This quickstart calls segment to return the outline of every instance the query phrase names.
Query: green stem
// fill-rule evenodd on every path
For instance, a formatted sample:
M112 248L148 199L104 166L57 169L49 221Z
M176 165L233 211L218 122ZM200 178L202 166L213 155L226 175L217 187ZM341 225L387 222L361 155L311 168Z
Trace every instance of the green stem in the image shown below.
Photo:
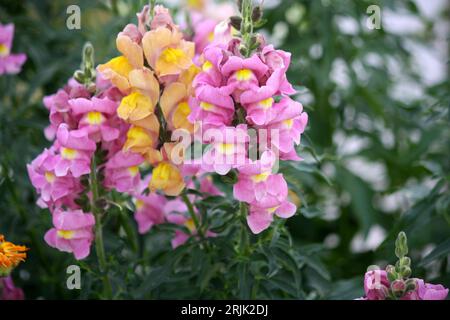
M193 221L197 231L202 238L202 236L200 228L200 225L197 216L195 213L194 208L186 193L184 193L181 195L182 199L188 208L188 211Z
M102 213L99 209L96 204L99 197L96 160L94 155L91 166L91 171L89 179L91 192L92 193L91 198L90 204L91 210L95 217L96 224L95 225L95 244L96 250L100 271L102 274L104 294L106 298L112 298L112 289L110 281L107 272L107 265L103 239L102 220L101 222Z
M245 223L248 209L246 204L240 201L239 206L239 214L241 222L241 234L239 248L240 253L242 256L246 256L249 250L249 244L248 231Z

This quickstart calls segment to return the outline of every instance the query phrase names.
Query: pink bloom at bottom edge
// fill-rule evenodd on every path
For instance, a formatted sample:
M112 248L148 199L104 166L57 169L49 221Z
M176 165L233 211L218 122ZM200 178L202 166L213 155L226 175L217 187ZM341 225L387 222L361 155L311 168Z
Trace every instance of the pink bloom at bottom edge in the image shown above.
M73 253L76 259L79 260L86 258L90 253L90 247L94 238L93 227L95 224L95 219L92 213L85 213L81 210L65 211L58 209L53 214L53 222L54 228L51 229L46 233L44 238L48 245L64 252Z
M417 279L417 286L418 284L417 293L418 295L420 300L445 300L448 294L449 291L450 290L439 284L437 285L426 283L421 279Z
M21 288L15 287L14 283L11 276L7 276L9 277L0 278L0 290L1 294L0 296L0 300L24 300L25 296L23 291Z

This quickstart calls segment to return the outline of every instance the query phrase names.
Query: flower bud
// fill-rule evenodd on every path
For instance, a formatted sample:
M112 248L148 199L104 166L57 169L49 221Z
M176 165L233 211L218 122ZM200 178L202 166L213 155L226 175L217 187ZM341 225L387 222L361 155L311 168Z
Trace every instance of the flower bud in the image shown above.
M411 264L411 259L409 257L405 256L401 258L399 264L400 262L400 266L408 266L408 268Z
M412 272L410 267L406 266L401 266L400 269L400 274L401 274L403 278L408 278L410 277Z
M260 21L263 15L263 12L261 6L256 6L258 7L253 8L252 15L252 20L253 22L257 22Z
M415 279L409 279L405 281L406 289L407 292L411 291L415 291L417 287L417 284Z
M406 235L403 231L399 233L397 238L395 242L395 253L396 255L399 259L405 256L408 252L407 239Z
M241 28L242 18L238 16L234 16L230 17L230 25L237 30L240 30Z
M402 297L404 294L406 290L406 285L404 281L402 280L396 280L391 283L391 289L393 293L396 297Z
M397 279L398 275L396 271L395 272L395 267L391 265L389 265L386 267L387 277L390 282L396 281L395 280Z
M85 77L84 72L80 71L82 70L78 70L74 73L73 77L75 80L81 84L84 84L85 80Z

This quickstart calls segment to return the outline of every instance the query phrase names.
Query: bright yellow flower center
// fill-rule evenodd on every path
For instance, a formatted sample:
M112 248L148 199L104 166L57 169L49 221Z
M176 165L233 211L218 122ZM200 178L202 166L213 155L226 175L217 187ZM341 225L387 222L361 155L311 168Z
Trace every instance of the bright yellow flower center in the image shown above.
M134 140L147 139L148 137L148 135L144 128L138 127L133 127L129 129L127 133L127 138L130 139Z
M208 42L213 42L214 38L214 32L210 32L208 35Z
M185 54L182 49L168 48L161 53L161 58L167 63L176 63L180 60L185 57Z
M293 119L286 119L288 120L284 120L283 122L288 128L292 128L294 122Z
M152 113L153 111L153 105L151 100L149 96L144 95L139 92L133 92L122 99L121 103L117 111L119 117L123 119L128 119L132 114L138 118L143 118Z
M77 151L73 149L69 148L61 148L61 155L64 159L71 160L75 159L77 156Z
M9 53L9 48L4 44L0 44L0 56L3 57L8 55Z
M130 174L130 176L135 177L139 172L139 167L137 166L131 166L133 167L129 167L128 170Z
M110 60L107 64L107 66L115 72L122 76L127 77L129 73L133 70L133 68L127 59L123 56L119 56Z
M201 108L206 111L210 111L210 110L214 109L214 105L206 102L201 102L200 105Z
M135 205L137 210L139 210L144 206L144 202L141 200L136 200Z
M196 229L195 224L193 220L194 219L188 219L184 224L189 230L191 233L195 231Z
M263 109L266 110L272 107L274 102L274 99L270 97L271 98L268 98L259 102L259 106Z
M52 172L47 171L44 175L46 180L48 183L52 183L54 182L56 178L54 174Z
M74 231L70 230L58 230L57 233L58 237L69 240L70 239L72 239L74 235Z
M222 144L218 144L217 149L221 154L225 154L229 155L233 153L235 149L235 148L234 144L230 143L220 143Z
M262 172L264 173L257 174L252 176L251 178L254 182L259 183L257 182L262 182L267 180L270 174L270 172Z
M99 125L103 123L104 119L103 115L99 112L95 111L92 111L87 114L87 122L91 125Z
M239 81L248 81L252 77L253 73L251 70L247 69L243 69L236 72L236 79Z
M189 115L191 111L190 107L188 103L184 101L184 102L179 103L177 107L177 112L179 112L183 115L187 116Z
M279 207L280 206L277 206L267 209L269 213L274 213Z
M213 66L213 65L210 61L206 60L203 64L202 66L202 70L205 72L208 72Z

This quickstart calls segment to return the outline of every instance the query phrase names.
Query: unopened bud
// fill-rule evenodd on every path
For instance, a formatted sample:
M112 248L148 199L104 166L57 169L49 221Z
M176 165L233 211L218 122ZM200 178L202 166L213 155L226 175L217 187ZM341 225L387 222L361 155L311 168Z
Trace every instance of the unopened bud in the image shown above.
M405 232L404 233L403 231L399 233L397 238L395 242L395 253L398 258L401 258L407 255L408 252L407 239Z
M393 293L396 297L402 297L406 290L406 285L404 281L402 280L396 280L391 283L391 289Z
M387 277L390 282L397 280L397 272L395 271L395 267L391 265L389 265L386 267Z
M411 264L411 259L409 257L405 256L401 258L400 261L400 265L403 266L408 266L408 268Z
M260 21L263 15L263 12L261 6L256 6L258 7L254 7L252 13L252 20L253 22L257 22Z
M415 291L417 287L417 284L415 279L409 279L405 281L406 289L406 291Z
M85 77L84 72L80 71L82 70L78 70L74 73L73 77L75 80L81 84L84 84L85 80Z
M237 30L240 30L241 28L242 18L238 16L234 16L230 17L230 25Z
M406 266L403 266L400 268L400 272L403 278L408 278L410 277L412 272L410 267Z

